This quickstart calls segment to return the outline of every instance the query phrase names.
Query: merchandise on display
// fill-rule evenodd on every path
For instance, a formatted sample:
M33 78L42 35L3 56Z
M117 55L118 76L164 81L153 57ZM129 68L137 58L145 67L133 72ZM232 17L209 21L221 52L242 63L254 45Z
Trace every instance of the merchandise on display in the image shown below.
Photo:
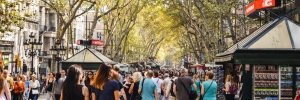
M279 75L278 71L275 66L269 65L270 66L262 65L255 65L254 68L255 72L254 70L254 96L255 100L277 100L279 99L278 94L279 96Z
M212 67L212 70L211 70L214 74L215 78L214 76L213 81L215 81L216 82L218 86L217 91L217 100L225 100L225 98L223 88L225 88L224 81L224 70L222 70L218 67Z
M293 71L293 67L282 67L280 68L281 76L281 99L284 100L293 100L288 98L292 98L293 94L292 96L293 92L293 83L292 79Z

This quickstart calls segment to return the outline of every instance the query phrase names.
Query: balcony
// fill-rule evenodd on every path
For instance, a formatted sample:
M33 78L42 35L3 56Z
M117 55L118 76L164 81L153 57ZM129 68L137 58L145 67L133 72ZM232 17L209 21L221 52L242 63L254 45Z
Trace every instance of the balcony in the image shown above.
M39 31L47 31L47 26L43 25L39 25Z
M52 32L56 32L56 27L48 27L48 31Z
M47 54L47 51L40 51L40 55L38 56L48 56L50 54Z

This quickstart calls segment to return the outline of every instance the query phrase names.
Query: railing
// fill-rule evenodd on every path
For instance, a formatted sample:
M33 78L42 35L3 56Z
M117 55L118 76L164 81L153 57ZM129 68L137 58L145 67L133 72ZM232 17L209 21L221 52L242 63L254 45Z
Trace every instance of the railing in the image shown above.
M50 27L49 26L48 31L55 32L56 32L56 27Z
M39 53L42 53L38 56L48 56L50 54L47 54L47 51L42 51Z

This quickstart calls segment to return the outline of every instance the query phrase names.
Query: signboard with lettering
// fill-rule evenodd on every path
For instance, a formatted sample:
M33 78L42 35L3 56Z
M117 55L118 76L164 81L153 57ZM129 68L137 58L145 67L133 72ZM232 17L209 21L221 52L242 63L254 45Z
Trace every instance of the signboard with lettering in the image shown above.
M246 16L250 15L252 13L257 10L268 8L277 6L280 4L276 4L276 1L279 1L277 0L256 0L252 2L247 5L245 9L246 9L245 12Z

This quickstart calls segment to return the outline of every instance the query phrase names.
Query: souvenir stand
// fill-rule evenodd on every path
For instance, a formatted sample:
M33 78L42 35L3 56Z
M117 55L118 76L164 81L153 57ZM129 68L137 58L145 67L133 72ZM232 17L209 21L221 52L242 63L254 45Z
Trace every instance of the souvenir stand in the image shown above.
M67 70L72 64L76 64L81 65L81 67L85 70L98 70L98 69L102 63L107 63L116 64L113 61L103 55L98 51L94 49L86 48L85 48L66 60L61 62L61 67L63 70Z
M297 89L299 90L300 85L300 81L297 80L300 79L300 38L299 40L300 32L300 26L292 20L284 17L283 18L279 18L269 22L251 34L229 48L225 52L217 54L214 60L218 64L223 64L225 69L230 64L235 67L236 73L239 79L239 91L238 95L240 98L240 100L293 100L296 94Z
M221 89L225 88L224 85L224 73L223 66L221 65L216 65L212 64L214 65L209 64L205 64L206 70L207 71L212 71L214 74L214 78L212 80L216 82L218 86L217 89L217 100L225 100L224 93L225 92Z

